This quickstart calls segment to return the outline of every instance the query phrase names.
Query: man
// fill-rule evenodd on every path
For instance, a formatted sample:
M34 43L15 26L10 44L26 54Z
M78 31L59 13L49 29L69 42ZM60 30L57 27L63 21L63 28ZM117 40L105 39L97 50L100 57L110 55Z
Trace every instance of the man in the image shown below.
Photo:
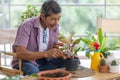
M61 56L62 52L56 48L52 48L58 43L58 25L61 15L61 8L59 4L54 0L46 0L48 1L44 2L41 8L41 12L40 16L29 19L23 22L20 26L17 32L17 37L16 35L15 43L13 45L13 52L16 52L17 54L17 58L15 58L13 58L12 64L13 68L19 69L18 68L18 58L21 59L22 59L22 70L24 73L24 75L29 75L34 73L38 73L39 71L46 70L54 69L64 67L64 59L61 58Z

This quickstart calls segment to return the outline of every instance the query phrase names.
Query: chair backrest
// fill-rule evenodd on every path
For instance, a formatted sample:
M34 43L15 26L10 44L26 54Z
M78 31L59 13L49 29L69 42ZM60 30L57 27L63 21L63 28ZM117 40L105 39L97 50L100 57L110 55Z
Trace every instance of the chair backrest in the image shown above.
M14 42L15 41L16 31L18 30L0 30L0 44L9 44Z
M17 32L17 30L0 30L0 45L4 45L5 48L5 44L11 44L15 41L15 37ZM20 58L19 60L19 70L14 69L3 66L2 66L1 62L1 58L4 58L6 56L1 56L2 51L1 53L0 51L0 70L7 74L9 76L18 75L19 74L23 74L23 72L21 70L21 64L22 62ZM9 55L15 57L16 57L16 53L9 52L5 51L6 52L5 55ZM11 47L10 46L10 48L11 48Z
M101 27L103 32L114 33L120 33L120 19L114 19L102 18L98 18L97 16L97 28Z

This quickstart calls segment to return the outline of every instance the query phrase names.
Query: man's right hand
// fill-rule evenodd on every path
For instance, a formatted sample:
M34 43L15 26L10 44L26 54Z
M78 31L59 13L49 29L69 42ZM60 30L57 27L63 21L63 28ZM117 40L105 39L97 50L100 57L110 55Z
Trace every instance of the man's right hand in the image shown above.
M64 53L63 52L56 48L53 48L45 52L45 57L48 58L57 58L62 56L60 55Z

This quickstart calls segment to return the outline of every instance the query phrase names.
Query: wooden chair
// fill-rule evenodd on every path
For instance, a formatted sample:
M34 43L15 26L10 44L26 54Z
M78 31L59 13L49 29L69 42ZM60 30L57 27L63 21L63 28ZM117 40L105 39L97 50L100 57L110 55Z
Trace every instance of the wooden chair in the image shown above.
M4 54L5 55L9 55L10 56L17 57L16 54L16 53L9 52L5 51L0 51L0 70L4 72L5 74L9 76L18 75L23 75L23 73L21 69L21 66L22 62L20 58L19 61L19 70L11 68L9 68L5 66L4 67L1 63L1 60L2 56L1 56L3 52ZM0 45L11 44L14 42L16 34L16 30L0 30Z
M103 32L105 32L105 36L106 34L107 33L120 33L120 19L115 19L101 18L97 17L97 28L101 27Z

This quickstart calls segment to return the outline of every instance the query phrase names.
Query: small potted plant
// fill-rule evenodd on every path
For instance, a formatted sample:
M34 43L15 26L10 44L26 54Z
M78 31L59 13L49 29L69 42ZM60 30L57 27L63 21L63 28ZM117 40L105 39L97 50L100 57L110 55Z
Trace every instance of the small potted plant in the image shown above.
M110 68L110 72L113 73L118 73L119 71L119 63L118 65L116 60L112 60L112 61L109 67Z
M72 38L74 34L75 33L72 33L68 36L70 37L66 37L61 34L60 33L59 39L60 43L61 41L63 45L59 47L61 48L59 48L62 52L63 50L63 52L66 57L66 58L65 62L66 60L65 65L65 69L69 71L73 71L77 70L78 65L80 62L78 56L77 58L77 54L80 49L80 47L79 46L75 46L78 44L79 44L79 43L81 39L82 38L75 39L73 40Z
M108 67L104 58L103 57L100 61L99 70L99 72L103 72L101 73L107 72L108 68Z

